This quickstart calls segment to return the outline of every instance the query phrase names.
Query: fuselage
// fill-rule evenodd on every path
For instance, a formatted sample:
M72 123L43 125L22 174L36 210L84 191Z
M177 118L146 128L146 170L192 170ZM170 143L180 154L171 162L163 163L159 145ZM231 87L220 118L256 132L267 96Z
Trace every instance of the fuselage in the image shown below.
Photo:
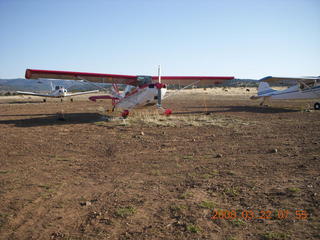
M160 91L161 96L162 100L166 93L167 89L165 85L163 84L157 85L159 84L148 84L144 86L131 89L131 91L125 92L124 96L115 104L115 108L127 109L131 109L135 107L139 107L144 106L153 105L157 104L159 91Z
M47 95L50 97L62 98L66 96L67 94L67 89L63 88L65 87L60 86L56 86L54 91Z
M303 83L295 85L286 89L278 91L276 90L271 89L266 91L267 92L262 92L258 94L258 97L268 97L271 99L285 100L286 99L307 99L320 98L320 84L319 82L315 82L307 85Z

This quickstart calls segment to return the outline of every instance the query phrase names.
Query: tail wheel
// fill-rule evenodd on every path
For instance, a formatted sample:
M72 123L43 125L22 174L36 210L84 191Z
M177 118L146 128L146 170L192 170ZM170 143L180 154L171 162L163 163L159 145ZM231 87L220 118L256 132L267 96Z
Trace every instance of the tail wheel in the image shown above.
M316 110L320 110L320 103L318 102L317 101L314 105L314 109Z

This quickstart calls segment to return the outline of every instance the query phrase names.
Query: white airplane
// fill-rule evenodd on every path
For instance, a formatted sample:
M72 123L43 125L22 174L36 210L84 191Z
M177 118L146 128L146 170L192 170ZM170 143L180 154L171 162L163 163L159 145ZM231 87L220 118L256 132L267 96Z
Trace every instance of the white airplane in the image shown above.
M273 77L269 76L261 79L258 89L258 96L252 96L251 99L262 99L261 106L266 102L264 101L273 100L277 100L300 99L320 99L320 77L291 78L287 77ZM294 85L283 90L277 90L270 88L269 83L276 83L274 82L280 83L278 82L289 83L294 83ZM315 111L320 109L320 103L316 102L314 106Z
M123 109L122 116L127 117L130 109L141 106L157 105L161 109L161 104L167 90L166 84L173 84L187 87L195 84L204 86L222 83L223 81L235 79L232 77L208 76L161 76L159 67L158 72L158 76L130 75L122 75L78 72L62 71L39 70L29 69L26 70L26 78L29 79L48 78L55 79L79 80L103 83L109 83L113 85L113 92L111 95L95 96L89 97L90 100L95 101L98 99L112 99L113 109L118 108ZM124 92L120 93L118 88L118 84L128 85ZM168 109L164 112L169 115L172 111Z
M47 97L52 98L61 98L61 102L62 102L62 98L66 97L70 97L80 95L81 95L100 92L99 91L99 90L88 91L82 92L68 93L67 89L65 87L61 86L57 86L53 87L52 82L50 82L51 86L51 92L47 94L43 94L32 92L17 91L18 94L25 95L30 95L35 96L46 97L42 100L45 102ZM72 97L70 100L73 101Z

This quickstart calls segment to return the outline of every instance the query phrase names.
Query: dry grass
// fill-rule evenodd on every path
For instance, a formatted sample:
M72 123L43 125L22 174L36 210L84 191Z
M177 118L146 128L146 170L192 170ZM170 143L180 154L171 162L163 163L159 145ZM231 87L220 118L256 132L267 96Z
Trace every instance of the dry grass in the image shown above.
M214 126L225 127L229 128L236 127L240 125L250 125L255 123L250 122L237 118L233 118L225 116L205 115L175 115L167 116L155 111L156 112L137 112L132 115L127 119L122 120L121 118L116 121L112 121L117 123L117 125L126 126L137 125L162 126L167 127L190 126L196 127L205 126ZM98 125L105 125L105 124L109 125L109 123L102 123L100 121Z

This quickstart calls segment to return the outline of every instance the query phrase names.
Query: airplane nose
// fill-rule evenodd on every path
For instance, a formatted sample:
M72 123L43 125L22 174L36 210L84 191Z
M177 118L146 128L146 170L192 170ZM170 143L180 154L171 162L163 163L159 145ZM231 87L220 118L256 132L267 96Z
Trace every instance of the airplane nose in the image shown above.
M156 83L155 85L157 89L166 88L166 85L161 83Z

